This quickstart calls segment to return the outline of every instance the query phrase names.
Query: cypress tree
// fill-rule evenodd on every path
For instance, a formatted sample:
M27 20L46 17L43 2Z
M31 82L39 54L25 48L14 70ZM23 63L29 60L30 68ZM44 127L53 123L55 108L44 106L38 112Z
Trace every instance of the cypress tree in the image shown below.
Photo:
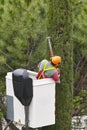
M53 48L55 55L60 55L62 58L62 62L60 66L61 70L61 83L56 85L56 123L55 125L42 128L42 130L71 130L72 111L72 98L73 93L72 89L73 73L73 52L72 35L72 0L48 0L48 4L47 17L47 32L49 36L51 36L53 43L52 41Z

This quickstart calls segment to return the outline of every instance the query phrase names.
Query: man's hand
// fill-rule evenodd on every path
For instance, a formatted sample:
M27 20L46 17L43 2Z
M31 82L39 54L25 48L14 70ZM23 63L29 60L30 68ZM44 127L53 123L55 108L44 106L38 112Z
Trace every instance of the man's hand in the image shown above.
M57 68L57 71L60 76L60 70L61 69Z

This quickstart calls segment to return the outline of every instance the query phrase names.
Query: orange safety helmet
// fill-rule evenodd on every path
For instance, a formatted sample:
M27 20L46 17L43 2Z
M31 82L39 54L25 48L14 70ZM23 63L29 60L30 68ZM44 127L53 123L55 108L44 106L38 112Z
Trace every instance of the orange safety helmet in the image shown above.
M58 66L61 62L61 57L59 56L55 56L51 57L51 62L56 66Z

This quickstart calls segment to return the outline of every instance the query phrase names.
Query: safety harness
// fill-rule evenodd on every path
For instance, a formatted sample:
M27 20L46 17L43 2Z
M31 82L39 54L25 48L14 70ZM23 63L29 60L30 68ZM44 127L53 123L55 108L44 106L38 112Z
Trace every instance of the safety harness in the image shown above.
M45 72L50 70L54 70L55 68L56 67L52 67L46 68L48 63L48 61L45 62L47 63L45 63L42 71L41 72L41 73L38 78L39 79L45 78L44 73Z

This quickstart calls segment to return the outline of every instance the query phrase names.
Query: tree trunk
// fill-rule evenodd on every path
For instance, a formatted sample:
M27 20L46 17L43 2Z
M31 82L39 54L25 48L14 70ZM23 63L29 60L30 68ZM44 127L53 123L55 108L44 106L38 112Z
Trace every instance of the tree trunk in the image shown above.
M2 123L0 119L0 130L2 130Z
M72 97L73 90L72 92L73 84L72 86L73 78L73 53L72 36L72 0L48 0L48 4L47 19L47 27L48 35L52 37L53 43L53 48L55 55L60 55L62 58L62 62L60 66L61 70L61 83L56 85L56 124L51 126L41 128L43 129L41 130L71 130L72 111Z

